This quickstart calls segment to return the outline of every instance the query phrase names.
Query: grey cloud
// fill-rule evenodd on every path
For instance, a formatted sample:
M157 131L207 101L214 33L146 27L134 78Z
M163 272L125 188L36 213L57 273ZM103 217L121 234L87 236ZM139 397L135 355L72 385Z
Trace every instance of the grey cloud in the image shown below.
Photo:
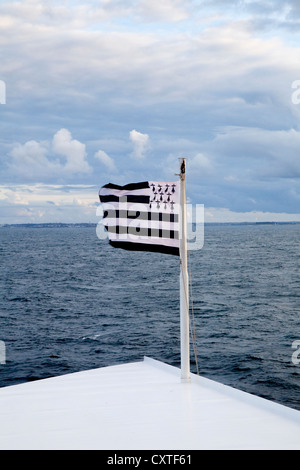
M252 27L257 30L270 31L276 31L284 30L291 33L299 33L300 13L300 6L298 0L255 0L251 1L239 0L204 0L200 5L202 9L210 9L214 11L222 10L228 17L232 16L232 19L242 19L247 20Z

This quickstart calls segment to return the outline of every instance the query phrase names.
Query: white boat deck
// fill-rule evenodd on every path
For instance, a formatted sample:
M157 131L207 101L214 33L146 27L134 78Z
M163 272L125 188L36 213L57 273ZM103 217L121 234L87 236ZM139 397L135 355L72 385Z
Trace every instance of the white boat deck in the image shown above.
M195 375L191 379L191 383L181 383L179 369L145 357L142 362L106 367L8 387L0 389L0 449L77 449L136 450L253 449L300 449L300 412Z

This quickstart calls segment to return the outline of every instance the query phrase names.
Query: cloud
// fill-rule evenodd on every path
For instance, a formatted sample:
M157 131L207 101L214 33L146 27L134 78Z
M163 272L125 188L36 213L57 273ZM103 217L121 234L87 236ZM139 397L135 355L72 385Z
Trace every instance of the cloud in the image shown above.
M73 3L73 5L62 5L63 2L58 2L46 0L24 0L20 1L7 2L0 6L0 10L4 18L16 19L31 24L38 23L44 26L62 25L69 28L77 28L86 26L86 25L114 17L119 17L126 16L130 10L130 7L123 8L117 5L112 5L110 1L101 1L102 5L93 5L90 1L83 5L77 5ZM113 2L116 4L119 2Z
M134 158L140 160L140 159L144 159L146 153L149 149L150 143L150 139L148 134L143 134L133 129L130 133L130 139L133 144L134 149L131 155Z
M208 156L202 153L198 153L193 157L192 157L190 162L189 165L189 171L194 174L196 172L198 176L205 177L211 176L214 172L214 169L212 161L212 159Z
M224 171L230 173L233 171L240 181L245 181L246 177L251 178L256 181L268 178L273 178L300 179L300 161L299 157L300 137L300 132L294 129L284 130L274 130L246 127L229 127L222 130L209 145L210 151L219 163L220 171Z
M226 7L226 14L223 15L223 19L234 18L235 20L247 22L254 30L271 31L276 31L277 34L283 31L291 33L295 35L299 33L300 8L298 0L224 0L203 0L201 4L201 10L221 11Z
M58 222L73 223L86 222L99 223L102 213L98 198L98 187L86 185L69 185L22 184L18 185L0 185L0 224L11 223L41 223ZM253 210L247 212L235 211L221 206L216 207L204 206L205 222L271 222L275 221L286 222L300 222L300 212L290 213ZM201 220L201 216L197 216L197 221ZM300 198L300 192L297 197Z
M122 107L134 105L134 109L149 105L168 103L207 105L210 100L216 107L223 97L246 100L257 94L270 96L281 87L285 77L278 73L279 69L292 72L297 79L298 50L284 48L279 39L263 39L253 36L250 28L246 29L244 24L230 22L214 28L208 27L187 34L172 30L165 33L144 28L135 22L133 3L129 2L128 11L131 15L128 28L110 27L102 19L100 29L88 23L80 24L80 19L95 12L95 6L89 1L82 12L76 4L73 8L61 7L67 12L61 16L49 2L12 2L15 6L6 7L14 21L7 26L0 36L2 47L9 53L2 55L1 72L8 76L7 84L10 92L18 100L32 102L37 100L58 117L61 109L67 110L78 104L97 108L101 101L111 112L117 112ZM145 0L136 4L143 8L187 11L191 2L156 2ZM72 24L62 22L63 29L59 19L69 15L73 17ZM113 7L114 2L100 3L106 11ZM164 20L170 27L172 16L166 14ZM44 27L41 18L47 18L51 23ZM26 4L29 10L23 18L21 14ZM38 18L29 14L33 8ZM133 123L131 129L138 124Z
M76 140L72 139L71 133L66 129L62 129L54 135L52 142L45 141L39 142L33 140L28 141L24 144L16 143L13 147L9 154L10 159L8 164L10 175L21 176L24 180L31 181L48 181L54 177L58 178L62 177L69 178L76 174L81 174L90 173L91 168L86 160L87 155L84 144Z
M214 208L208 207L204 209L204 217L205 223L242 223L246 222L250 223L265 222L300 222L300 213L279 213L258 211L240 212L231 211L230 209L226 208Z
M116 166L114 161L107 153L102 150L98 150L95 154L94 157L103 163L104 166L109 170L113 172L117 171L116 170Z
M159 21L176 22L184 20L189 17L190 3L188 0L165 0L161 2L157 0L128 0L125 2L121 0L103 0L100 2L87 1L83 4L60 2L45 0L24 0L4 3L0 8L2 18L17 18L32 24L38 22L43 25L50 26L54 24L70 28L86 27L100 22L116 20L130 17L134 17L136 21L150 22Z
M64 166L64 172L72 174L77 173L87 173L91 171L91 168L86 160L86 146L82 143L77 140L73 139L71 133L66 129L62 129L54 135L52 144L54 152L63 156L66 157L66 162Z
M0 3L1 78L7 85L7 104L0 107L2 127L0 143L0 170L2 182L28 182L105 184L108 172L119 170L116 174L122 184L143 178L149 170L149 177L174 177L180 155L187 156L190 169L188 190L193 201L242 211L250 211L253 205L263 211L295 211L299 204L300 178L299 157L300 105L292 103L292 83L300 78L298 67L300 48L297 34L287 36L281 25L295 26L299 17L299 2L219 0L209 1L177 0L161 2L149 0L56 1L26 0Z
M74 223L83 222L96 222L100 220L97 216L97 206L99 205L98 192L98 188L86 185L70 185L21 184L17 185L0 185L0 224L7 223L37 223L60 222Z
M17 175L22 175L25 180L40 178L42 179L47 177L48 174L53 175L58 174L62 166L56 161L51 161L47 159L48 148L47 143L42 143L32 140L23 144L17 143L11 151L9 155L11 158L9 165L11 172Z
M189 16L188 7L188 3L181 0L165 0L161 1L157 0L140 0L138 4L137 10L144 20L157 21L165 21L178 22L187 19Z

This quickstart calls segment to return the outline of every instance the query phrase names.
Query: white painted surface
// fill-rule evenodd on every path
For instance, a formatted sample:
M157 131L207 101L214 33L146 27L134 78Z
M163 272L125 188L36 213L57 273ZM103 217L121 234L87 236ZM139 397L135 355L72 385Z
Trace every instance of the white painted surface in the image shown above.
M300 449L300 412L245 393L192 374L191 383L181 383L179 369L146 358L143 362L101 368L4 388L0 389L0 449L67 449L146 450L241 449Z

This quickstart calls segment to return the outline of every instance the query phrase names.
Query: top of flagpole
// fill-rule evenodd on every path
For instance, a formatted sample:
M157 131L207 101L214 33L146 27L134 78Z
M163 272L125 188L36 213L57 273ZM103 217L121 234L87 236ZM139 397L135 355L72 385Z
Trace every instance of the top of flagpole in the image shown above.
M181 179L185 178L186 168L186 158L181 158L180 161L181 161L180 168L180 177Z

